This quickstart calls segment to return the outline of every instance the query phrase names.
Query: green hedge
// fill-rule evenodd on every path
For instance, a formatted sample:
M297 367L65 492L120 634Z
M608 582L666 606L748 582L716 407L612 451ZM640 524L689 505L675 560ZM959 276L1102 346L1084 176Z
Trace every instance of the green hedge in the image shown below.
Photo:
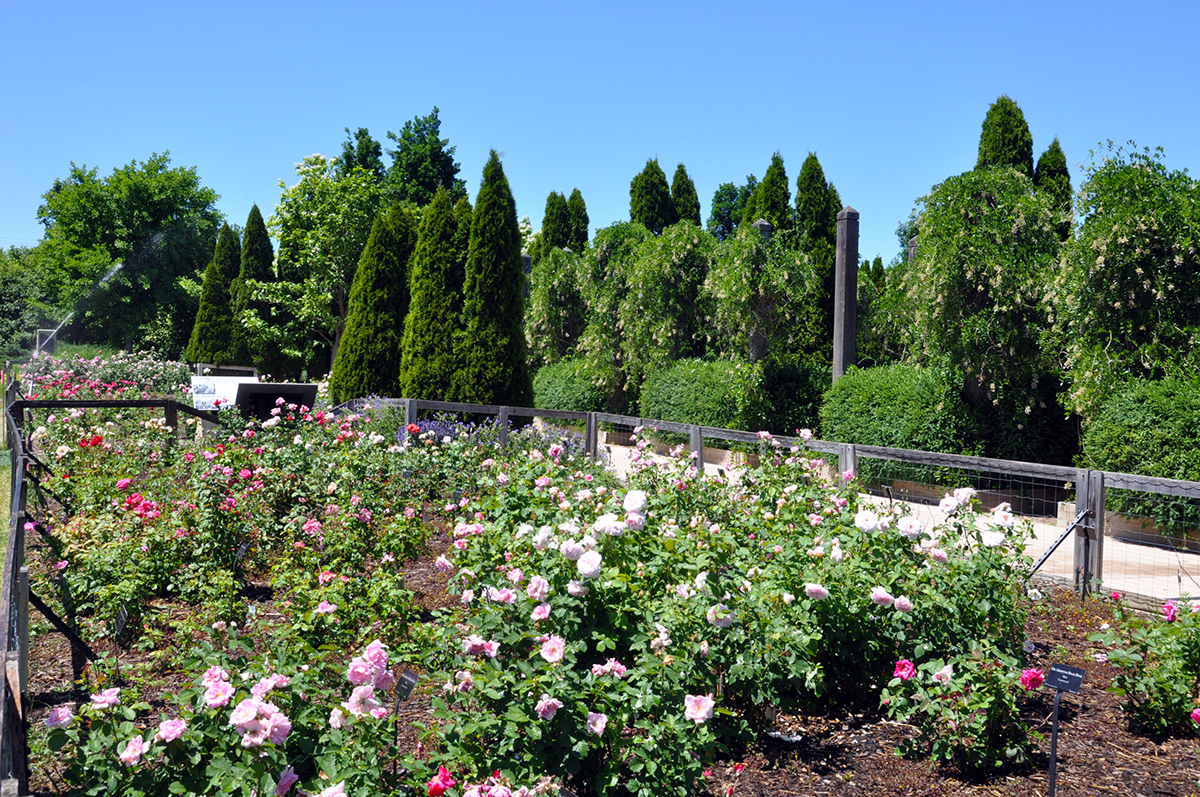
M650 373L643 384L640 403L640 414L644 417L677 422L748 431L757 431L764 428L766 412L769 408L764 401L764 370L761 365L722 360L712 361L689 359Z
M603 411L605 394L585 372L579 361L566 360L539 368L533 382L534 406L538 408L571 411Z
M822 439L840 442L958 454L978 454L973 425L959 397L958 379L947 378L938 371L902 364L851 370L834 382L823 398L820 414ZM927 480L933 473L879 460L863 460L860 476L868 480L902 477L917 480Z
M1200 378L1168 378L1158 381L1136 380L1114 393L1085 427L1081 463L1088 468L1178 479L1200 481ZM1155 518L1170 534L1200 527L1200 508L1195 501L1177 497L1109 489L1107 493L1107 506L1123 514Z
M819 412L823 394L831 387L831 370L828 366L794 361L769 361L764 366L763 390L765 395L764 428L778 435L791 436L796 434L797 430L806 428L818 433L820 426Z

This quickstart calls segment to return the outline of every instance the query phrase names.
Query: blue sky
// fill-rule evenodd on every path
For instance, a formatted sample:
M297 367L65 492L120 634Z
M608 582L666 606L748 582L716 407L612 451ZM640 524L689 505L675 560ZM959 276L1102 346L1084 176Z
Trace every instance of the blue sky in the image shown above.
M1104 139L1164 148L1169 168L1200 169L1200 86L1195 65L1200 3L854 3L525 3L123 2L0 2L0 246L34 245L42 234L35 217L41 195L75 163L108 172L169 149L173 165L195 166L203 183L221 195L219 209L234 223L243 224L253 202L269 215L279 197L279 180L295 183L294 164L308 154L338 155L345 128L367 127L377 139L436 106L473 198L490 148L500 150L521 214L538 227L548 192L582 190L594 229L628 217L628 182L653 156L669 175L683 161L697 185L705 219L716 186L763 174L774 150L782 153L793 188L804 156L814 150L843 200L861 213L860 253L889 260L897 251L894 229L932 184L973 167L986 108L1002 93L1015 98L1027 117L1037 155L1059 136L1077 189L1089 150Z

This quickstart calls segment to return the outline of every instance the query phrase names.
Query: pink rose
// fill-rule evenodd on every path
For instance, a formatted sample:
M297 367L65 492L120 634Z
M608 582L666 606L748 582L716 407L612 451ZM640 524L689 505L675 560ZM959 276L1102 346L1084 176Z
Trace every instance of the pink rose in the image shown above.
M893 675L893 677L906 681L914 676L916 671L914 663L910 660L906 659L901 659L896 663Z
M202 684L206 686L210 686L215 683L229 679L229 674L224 669L217 665L211 665L205 672L202 677ZM222 622L219 621L212 626L216 630L224 630L227 626ZM218 623L222 627L219 629L217 627Z
M336 604L332 604L325 600L322 600L314 610L315 613L320 614L327 614L335 612L337 608Z
M953 668L951 664L947 664L942 668L934 673L932 677L934 681L944 684L948 683L953 676Z
M299 776L295 774L293 767L289 765L280 774L275 792L276 797L284 797L294 784L299 781Z
M446 573L453 572L454 566L444 555L440 555L435 562L435 567L439 572Z
M1192 710L1190 715L1192 720L1200 726L1200 708L1196 708Z
M458 783L453 780L449 771L443 766L439 766L437 775L427 783L427 795L430 797L440 797L449 789Z
M545 720L553 719L558 709L564 707L562 702L543 693L535 708L536 712L540 719Z
M585 726L588 733L600 736L604 734L608 719L606 715L602 713L589 712L586 721Z
M894 606L897 610L903 613L908 613L912 611L914 607L912 601L905 596L901 596L895 599Z
M122 478L116 482L116 488L119 490L123 490L130 486L132 480L128 478Z
M1173 600L1168 600L1161 608L1164 619L1167 622L1175 622L1177 618L1177 606Z
M376 668L369 662L360 657L355 657L349 664L347 674L347 679L352 683L356 685L361 685L374 680L376 671Z
M180 738L187 729L187 724L184 720L178 719L169 719L160 723L157 739L164 742L169 742Z
M204 699L208 708L218 708L226 706L229 702L235 691L232 685L226 681L218 681L209 685L204 695Z
M550 584L543 576L532 576L527 586L526 591L527 596L532 600L542 602L548 596L550 589Z
M60 706L51 710L44 722L49 727L55 728L62 727L69 727L74 720L74 716L70 708L66 706Z
M488 589L488 598L493 602L507 604L511 604L515 602L516 596L512 589L508 588L498 589L493 587Z
M685 709L685 717L700 725L713 716L713 710L715 702L711 693L704 695L688 695L684 697Z
M823 600L829 597L830 592L820 584L806 584L805 589L806 595L810 598L817 600Z
M948 555L941 549L936 547L929 550L929 556L940 563L946 563L948 560Z
M877 605L887 607L892 605L894 598L889 594L885 588L880 586L873 589L870 596L873 603Z
M506 576L509 581L514 584L519 584L524 578L524 572L519 568L514 568L507 572Z
M345 789L344 787L346 782L342 781L338 783L330 786L315 795L315 797L346 797Z
M1023 671L1020 680L1023 687L1028 691L1039 688L1044 682L1044 675L1039 669L1031 668Z
M551 614L551 607L549 603L544 602L536 606L531 613L531 620L538 621L546 619Z
M562 637L551 635L542 644L540 650L540 654L548 663L557 663L561 661L565 652L565 641Z
M720 628L728 628L733 622L734 617L732 611L722 603L718 603L707 610L706 615L707 620L714 626Z
M600 576L602 572L602 558L600 553L594 550L589 550L582 554L578 559L576 563L579 573L586 578L596 578Z
M127 767L134 766L138 763L145 749L145 745L143 737L139 735L133 737L128 741L124 750L119 755L119 760Z
M93 707L98 710L106 710L116 705L119 701L120 688L114 687L92 695L90 699Z

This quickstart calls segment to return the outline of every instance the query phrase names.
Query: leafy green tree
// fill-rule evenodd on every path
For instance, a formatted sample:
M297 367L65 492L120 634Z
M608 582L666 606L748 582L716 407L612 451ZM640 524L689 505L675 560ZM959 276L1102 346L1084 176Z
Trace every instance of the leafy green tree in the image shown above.
M108 177L100 178L97 169L72 164L68 178L54 182L37 214L47 232L38 246L38 260L46 266L47 291L63 306L76 310L72 326L90 339L128 348L146 343L154 327L166 324L164 355L178 357L187 341L198 304L181 286L180 279L197 275L213 254L221 219L216 207L217 193L201 185L195 168L170 167L169 152L118 168Z
M707 224L707 231L721 242L736 233L738 225L744 214L747 202L757 186L757 177L748 174L746 183L739 187L733 183L723 183L715 191Z
M640 244L653 236L643 225L630 222L614 224L597 232L584 257L581 283L585 301L587 322L580 344L578 355L586 372L605 396L605 405L611 412L624 412L636 398L637 385L628 383L624 365L625 346L618 321L621 307L628 292L629 276L632 270L635 254Z
M241 364L253 363L260 371L272 373L283 373L275 361L273 347L266 345L260 337L250 334L245 315L252 310L256 318L274 321L269 303L255 300L251 282L274 282L274 250L261 212L255 203L251 208L243 234L239 273L230 285L233 325L234 362Z
M1063 457L1046 453L1037 432L1045 432L1048 441L1069 439L1067 433L1049 434L1050 425L1061 424L1063 413L1054 406L1052 364L1039 334L1046 325L1043 289L1058 260L1060 243L1055 228L1057 218L1046 196L1035 193L1031 179L1006 167L967 172L935 186L919 205L920 246L903 279L911 323L904 329L906 349L917 363L959 376L963 399L975 416L987 455L1031 459Z
M1057 136L1044 153L1039 157L1034 175L1034 183L1037 191L1047 194L1052 204L1061 217L1057 228L1060 239L1065 241L1069 238L1073 221L1072 212L1072 197L1073 191L1066 159Z
M638 390L649 373L678 359L702 356L705 350L706 336L705 322L707 314L701 292L712 261L717 240L697 226L680 222L641 242L634 253L627 279L627 289L617 312L622 338L621 360L628 385Z
M571 232L569 246L576 254L581 254L587 249L589 238L589 219L585 202L579 189L575 188L567 201Z
M331 368L341 341L349 311L349 290L374 220L385 202L383 188L367 171L356 169L343 176L336 168L335 160L312 154L296 166L300 181L290 188L281 182L282 196L268 223L279 242L277 269L279 280L272 283L254 282L255 294L277 306L289 323L279 327L260 319L252 332L265 338L283 353L317 367ZM330 357L322 367L313 360L318 351L326 346Z
M1106 150L1096 151L1087 169L1078 208L1083 220L1075 238L1066 244L1062 268L1056 271L1050 290L1054 334L1070 384L1069 405L1088 419L1117 385L1129 379L1158 379L1168 376L1190 378L1200 367L1200 183L1183 171L1170 171L1162 161L1162 150L1126 150L1109 142Z
M408 263L416 245L418 223L413 211L397 203L387 212L377 217L358 267L350 293L350 309L343 341L331 371L330 390L332 401L339 403L358 397L373 395L397 397L401 395L401 358L396 355L402 350L405 319L409 309Z
M389 193L393 200L412 202L420 207L430 203L438 187L446 187L453 201L466 196L466 183L457 177L461 166L453 160L456 147L447 147L449 140L440 138L439 109L435 106L431 114L406 122L399 134L388 132L387 137L398 144L396 149L387 151L393 160L387 174Z
M518 225L515 202L497 153L493 149L485 166L472 221L463 295L463 333L456 346L460 367L455 379L458 394L467 402L528 406L532 399L532 377L527 359L523 327L525 278L521 254L521 233Z
M768 243L751 225L742 224L736 233L716 247L710 272L705 284L706 299L713 304L714 347L721 356L755 362L789 353L796 347L806 317L809 313L816 279L809 259L791 247L785 236L773 236Z
M783 160L779 152L775 152L762 182L757 185L746 204L740 225L748 227L761 217L770 223L775 233L790 230L792 226L791 196Z
M632 179L630 189L630 222L641 224L656 235L661 233L663 229L677 222L679 217L671 198L665 175L656 159L648 159L645 168Z
M1015 101L1004 94L990 106L983 123L979 145L976 169L981 170L999 166L1009 166L1032 178L1034 173L1032 137L1023 113Z
M577 348L586 323L586 306L580 284L583 265L580 255L571 250L550 248L534 261L531 276L531 286L525 324L525 336L533 368L555 363L571 356Z
M374 175L376 179L383 179L385 173L382 158L382 147L380 143L372 138L367 128L360 127L352 136L348 127L344 129L348 139L343 144L342 156L338 159L338 171L343 175L347 175L356 167L361 168Z
M52 298L46 290L45 283L37 263L36 250L30 247L10 247L7 251L0 249L0 360L20 360L33 348L36 329L48 325L57 327L57 322L52 322L53 315Z
M697 227L701 226L701 219L700 204L695 186L684 165L680 163L675 171L671 186L671 199L676 211L677 216L680 221L692 221Z
M240 271L240 243L234 230L227 224L222 226L213 258L205 269L199 308L185 356L190 362L206 362L226 365L236 363L237 357L232 304L229 287Z
M419 227L416 249L409 268L411 295L403 335L400 382L403 396L432 400L457 400L453 382L458 363L455 356L454 339L460 325L466 250L462 243L464 230L469 236L470 224L470 206L465 199L454 205L447 190L443 186L435 192L433 200L425 209ZM459 210L465 206L467 215L464 219Z
M823 169L815 153L810 152L803 164L797 182L795 223L797 232L802 239L814 243L822 240L832 246L836 246L836 233L837 215L841 209L840 197L832 184L826 181Z

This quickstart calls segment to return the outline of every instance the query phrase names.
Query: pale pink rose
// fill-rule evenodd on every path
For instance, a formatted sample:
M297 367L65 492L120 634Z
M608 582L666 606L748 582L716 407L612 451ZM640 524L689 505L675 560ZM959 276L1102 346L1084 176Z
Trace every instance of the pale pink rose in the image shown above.
M722 603L718 603L707 610L706 615L708 622L718 628L727 628L733 623L734 617L730 609Z
M550 590L550 585L548 581L541 576L532 576L526 589L526 593L529 598L536 601L544 601L548 595Z
M562 660L565 652L565 641L562 637L551 635L542 644L540 650L540 654L548 663L557 663Z
M805 589L806 595L810 598L817 600L823 600L829 597L830 592L820 584L806 584Z
M480 636L476 634L472 634L465 638L462 644L463 652L472 655L478 655L484 652L485 640Z
M488 597L490 601L498 603L509 604L515 603L516 595L512 589L508 588L498 589L493 587L488 589Z
M275 712L268 717L267 722L267 739L276 745L283 745L292 728L289 718L280 712Z
M922 525L918 519L910 515L899 520L897 526L897 530L900 535L910 540L915 540L919 538L923 530Z
M119 701L120 688L114 687L102 691L96 694L91 695L90 699L93 708L99 710L106 710L116 705Z
M498 654L500 647L500 643L493 640L490 640L484 643L484 654L490 658L495 658Z
M992 531L984 531L981 535L982 544L986 547L1000 547L1005 543L1006 537L1004 533Z
M139 735L131 738L127 743L125 748L119 755L119 760L127 767L134 766L138 763L145 749L145 745L143 737Z
M293 767L288 765L280 774L275 792L276 797L284 797L294 784L299 781L299 776L295 774Z
M232 685L227 681L219 681L209 685L204 694L204 699L205 703L208 708L218 708L226 706L232 697L235 691Z
M374 680L376 669L371 663L359 657L355 657L349 664L347 674L347 679L352 683L356 685L361 685Z
M799 435L801 439L807 441L813 439L813 432L809 429L799 429Z
M237 705L231 713L228 724L235 726L239 733L246 733L251 723L257 720L262 703L255 698L245 698Z
M953 676L953 668L951 664L948 664L933 674L932 679L943 684L948 683Z
M514 568L505 575L509 581L514 584L519 584L524 578L524 572L519 568Z
M551 604L544 602L536 606L531 613L531 620L538 621L546 619L551 614Z
M716 703L711 693L704 695L688 695L684 697L685 709L685 717L691 720L697 724L701 724L713 716L713 709Z
M160 723L157 738L163 742L169 742L180 738L187 729L187 723L181 719L169 719Z
M1014 524L1015 520L1015 516L1011 511L997 507L993 512L992 521L999 526L1006 528L1011 528Z
M564 541L560 546L559 550L562 555L569 560L576 561L588 550L578 541L569 539Z
M593 529L598 532L611 536L621 536L627 528L627 523L618 519L615 514L608 513L599 517L593 524Z
M540 719L544 720L548 720L553 718L558 710L562 708L564 704L562 702L543 693L535 708L536 712Z
M374 709L379 708L381 704L374 696L374 687L368 684L356 687L352 692L350 700L344 702L340 705L354 716L358 717L368 713Z
M976 495L976 490L969 487L964 487L953 490L953 496L960 505L967 505Z
M872 589L870 598L872 602L877 605L887 607L892 605L894 598L889 594L885 588L879 586Z
M586 721L586 729L588 733L600 736L604 734L608 719L606 715L602 713L589 712Z
M446 573L453 572L454 566L444 555L440 555L435 562L435 567L439 572Z
M873 511L864 509L858 512L855 516L855 525L861 530L871 532L881 529L881 522L879 516Z
M499 473L496 478L498 486L506 486L509 482L509 478L503 473Z
M956 511L960 505L958 501L951 495L946 495L939 503L939 510L947 514L950 514Z
M914 609L912 601L907 596L901 596L895 599L894 606L897 610L903 613L909 613Z
M322 600L315 609L314 612L318 614L327 614L335 612L337 608L336 604L332 604L325 600Z
M628 529L635 531L639 531L645 528L647 522L645 514L635 513L626 514L625 523Z
M52 728L65 727L69 727L74 720L74 716L70 708L66 706L60 706L51 710L51 711L44 721L47 726Z
M937 561L941 563L946 563L948 560L948 556L945 551L944 551L939 548L933 548L929 550L929 556Z
M463 605L470 604L474 600L475 594L474 590L470 589L465 589L462 594L460 601Z
M346 793L344 787L346 782L342 781L330 786L315 795L315 797L346 797Z
M373 665L376 669L382 669L387 667L389 659L389 654L385 645L378 638L367 645L363 650L362 657Z
M596 578L600 576L602 572L602 558L599 552L592 550L583 554L576 563L578 571L581 575L587 578Z
M571 596L579 598L587 596L591 589L578 580L571 580L568 584L568 592Z
M346 725L345 716L341 708L334 708L331 712L329 720L330 726L335 729L343 729Z

